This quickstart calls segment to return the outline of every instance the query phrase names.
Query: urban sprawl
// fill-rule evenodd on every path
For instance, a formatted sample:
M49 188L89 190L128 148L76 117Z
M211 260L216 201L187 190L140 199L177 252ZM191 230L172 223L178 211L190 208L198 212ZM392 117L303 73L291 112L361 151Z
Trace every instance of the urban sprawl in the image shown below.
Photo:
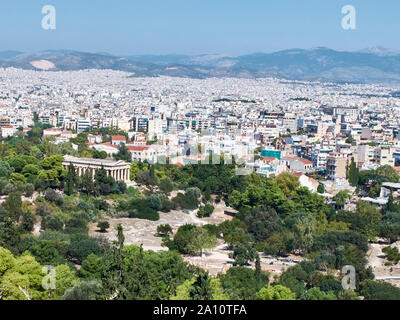
M0 195L0 299L139 299L200 299L204 300L275 299L334 300L400 298L399 240L400 236L400 86L393 84L372 84L313 82L271 78L250 79L220 78L137 77L127 72L107 70L39 71L9 68L0 70ZM54 265L58 275L56 289L50 289L30 280L21 265L32 265L31 270L41 270L40 266ZM354 266L357 277L356 287L342 287L342 267Z

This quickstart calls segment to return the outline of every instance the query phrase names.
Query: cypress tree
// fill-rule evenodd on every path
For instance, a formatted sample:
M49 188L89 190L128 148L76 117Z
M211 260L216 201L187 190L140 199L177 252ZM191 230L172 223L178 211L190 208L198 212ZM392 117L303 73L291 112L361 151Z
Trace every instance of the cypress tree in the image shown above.
M354 163L354 158L352 158L351 165L350 163L348 174L348 178L350 185L354 187L358 186L359 178L359 170L356 166L355 161Z
M70 163L67 174L65 184L65 190L66 194L70 196L74 194L76 187L78 180L77 182L77 177L74 165L71 163Z

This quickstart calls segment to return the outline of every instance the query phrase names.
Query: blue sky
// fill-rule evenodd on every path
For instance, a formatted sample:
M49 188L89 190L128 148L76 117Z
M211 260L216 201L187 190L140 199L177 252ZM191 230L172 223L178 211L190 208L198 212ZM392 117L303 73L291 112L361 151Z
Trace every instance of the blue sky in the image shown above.
M48 49L67 49L94 52L107 52L118 55L149 54L169 54L173 53L188 54L222 53L236 55L258 52L269 52L292 48L308 48L324 46L340 50L356 50L376 45L400 50L399 32L400 28L400 0L217 0L44 0L0 0L0 50L18 50L30 52ZM54 5L57 11L57 29L50 31L41 29L42 7L49 4ZM343 30L341 26L342 13L340 8L349 4L354 5L357 11L357 30Z

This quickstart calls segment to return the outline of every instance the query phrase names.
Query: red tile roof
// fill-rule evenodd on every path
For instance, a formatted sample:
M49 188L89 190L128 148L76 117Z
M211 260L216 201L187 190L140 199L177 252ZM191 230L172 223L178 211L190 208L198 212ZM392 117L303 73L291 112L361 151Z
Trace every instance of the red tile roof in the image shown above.
M309 160L302 158L298 157L294 157L286 156L281 159L286 160L295 160L300 161L305 164L311 164L313 163Z
M278 159L277 158L271 157L263 157L263 161L268 162L274 161Z
M133 151L144 151L149 149L149 146L128 146L128 148L127 146L128 150Z
M126 141L126 137L124 136L112 136L111 139L113 141Z

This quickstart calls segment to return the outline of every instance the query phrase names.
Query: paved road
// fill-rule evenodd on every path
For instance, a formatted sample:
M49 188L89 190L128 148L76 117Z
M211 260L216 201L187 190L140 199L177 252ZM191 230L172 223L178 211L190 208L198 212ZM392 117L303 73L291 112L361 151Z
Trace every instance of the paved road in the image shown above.
M376 277L376 280L400 280L400 276L382 276L380 277Z

